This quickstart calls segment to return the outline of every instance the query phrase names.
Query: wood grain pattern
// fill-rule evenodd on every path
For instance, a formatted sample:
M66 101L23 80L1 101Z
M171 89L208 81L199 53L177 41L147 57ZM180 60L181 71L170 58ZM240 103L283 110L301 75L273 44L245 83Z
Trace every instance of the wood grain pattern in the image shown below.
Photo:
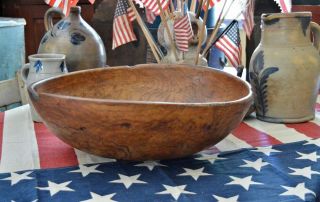
M176 65L141 65L133 67L122 67L104 68L73 73L63 76L39 82L29 88L29 94L36 109L50 130L64 141L74 147L87 152L111 158L130 160L165 159L175 158L193 154L207 147L215 144L228 135L240 122L246 113L252 101L251 91L248 85L239 79L220 71L192 66Z

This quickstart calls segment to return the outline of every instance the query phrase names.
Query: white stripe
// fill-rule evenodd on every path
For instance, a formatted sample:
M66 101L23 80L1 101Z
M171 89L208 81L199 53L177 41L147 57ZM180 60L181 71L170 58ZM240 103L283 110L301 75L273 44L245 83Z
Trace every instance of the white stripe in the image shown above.
M243 141L231 134L228 135L228 136L217 144L215 146L218 150L222 152L224 151L228 151L240 149L245 148L251 148L252 146Z
M56 0L53 5L53 7L58 7L62 1L63 0Z
M75 149L75 153L76 153L79 164L83 165L84 164L102 163L112 162L116 162L116 160L114 159L105 158L89 154L85 152Z
M235 59L230 50L229 51L229 47L226 48L224 47L228 45L221 42L222 43L218 43L219 41L216 43L216 47L223 51L227 57L229 59L230 63L234 64L236 66L238 63Z
M320 96L318 96L316 101L319 105L320 103Z
M31 117L29 105L24 105L24 106L10 110L6 111L5 114L3 130L3 137L2 156L0 166L0 172L13 172L22 170L33 169L39 169L40 165L38 149L37 142L34 129L34 125Z
M315 112L315 119L310 122L312 122L320 126L320 112L316 111Z
M269 135L282 142L283 143L288 143L292 142L301 141L308 139L310 139L309 137L303 134L296 131L295 129L286 127L284 124L276 124L254 120L252 121L244 121L245 123L254 128Z
M126 42L130 41L130 38L127 31L126 32L126 28L130 27L128 25L128 20L127 16L121 16L121 23L118 24L120 25L122 32L122 36L124 36L124 41Z
M68 5L70 0L65 0L63 9L63 13L66 14L67 14L67 11L69 6Z

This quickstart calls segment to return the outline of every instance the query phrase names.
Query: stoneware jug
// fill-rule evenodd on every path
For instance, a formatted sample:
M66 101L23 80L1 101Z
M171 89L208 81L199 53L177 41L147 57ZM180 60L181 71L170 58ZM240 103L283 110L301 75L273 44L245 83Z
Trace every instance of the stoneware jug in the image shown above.
M81 11L81 7L75 6L77 7L71 7L69 16L65 18L61 10L57 8L51 8L46 12L44 21L47 32L42 39L37 53L60 53L66 55L66 61L69 72L80 70L100 67L104 67L106 64L106 53L105 48L102 41L100 37L91 26L84 21L80 15ZM52 17L57 14L64 18L53 26Z
M290 123L303 122L314 119L315 113L315 106L318 92L320 69L319 43L320 31L319 25L311 21L311 12L298 12L296 13L285 13L263 14L261 18L262 20L262 33L260 43L254 52L251 58L249 72L250 80L254 94L257 118L264 121L279 123ZM311 32L314 39L314 45L310 41Z
M63 74L67 73L68 71L65 62L65 55L61 54L37 54L33 55L30 55L28 58L30 63L26 64L22 69L21 73L22 79L26 85L26 87L37 81L38 81ZM28 103L30 104L32 117L34 121L39 122L41 122L41 119L35 111L32 105L32 101L31 103L28 96Z

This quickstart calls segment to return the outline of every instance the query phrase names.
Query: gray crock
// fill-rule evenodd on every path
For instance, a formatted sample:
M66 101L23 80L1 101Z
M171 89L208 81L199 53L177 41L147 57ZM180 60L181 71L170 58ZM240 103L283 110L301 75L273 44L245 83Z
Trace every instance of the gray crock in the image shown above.
M60 53L66 55L66 64L68 68L69 72L80 70L100 67L104 67L106 64L106 53L105 48L102 41L100 37L91 26L84 21L80 15L81 11L81 7L75 6L77 7L71 7L69 16L61 20L53 26L52 17L57 13L63 17L64 16L61 10L57 8L52 8L47 11L45 15L45 24L47 32L42 39L37 53Z
M250 79L254 93L257 118L264 121L279 123L294 123L307 121L313 119L315 115L315 106L318 93L320 66L320 60L318 48L319 43L320 29L319 25L311 21L311 12L300 12L298 13L290 13L262 14L262 35L260 44L254 52L251 60L249 69ZM315 40L314 47L310 40L310 32L312 32Z

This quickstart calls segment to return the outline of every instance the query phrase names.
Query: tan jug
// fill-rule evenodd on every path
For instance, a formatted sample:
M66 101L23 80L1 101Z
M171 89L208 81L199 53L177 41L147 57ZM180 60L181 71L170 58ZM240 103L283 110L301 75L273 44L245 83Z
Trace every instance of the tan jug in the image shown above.
M106 53L104 45L100 37L90 25L85 22L80 15L81 11L81 7L75 6L77 7L71 7L69 16L65 18L61 10L57 8L51 8L46 12L45 17L45 25L47 32L42 39L37 53L58 53L66 55L66 64L70 72L79 70L95 68L100 67L104 67L106 64ZM54 14L59 14L63 19L54 25L53 26L52 18Z
M320 70L320 65L319 46L320 26L311 21L311 12L300 12L296 13L286 13L262 14L262 31L261 42L253 54L250 63L249 74L254 94L257 118L264 121L280 123L292 123L308 121L314 118L315 114L315 106L318 93ZM313 34L314 40L314 47L310 40L311 33Z

